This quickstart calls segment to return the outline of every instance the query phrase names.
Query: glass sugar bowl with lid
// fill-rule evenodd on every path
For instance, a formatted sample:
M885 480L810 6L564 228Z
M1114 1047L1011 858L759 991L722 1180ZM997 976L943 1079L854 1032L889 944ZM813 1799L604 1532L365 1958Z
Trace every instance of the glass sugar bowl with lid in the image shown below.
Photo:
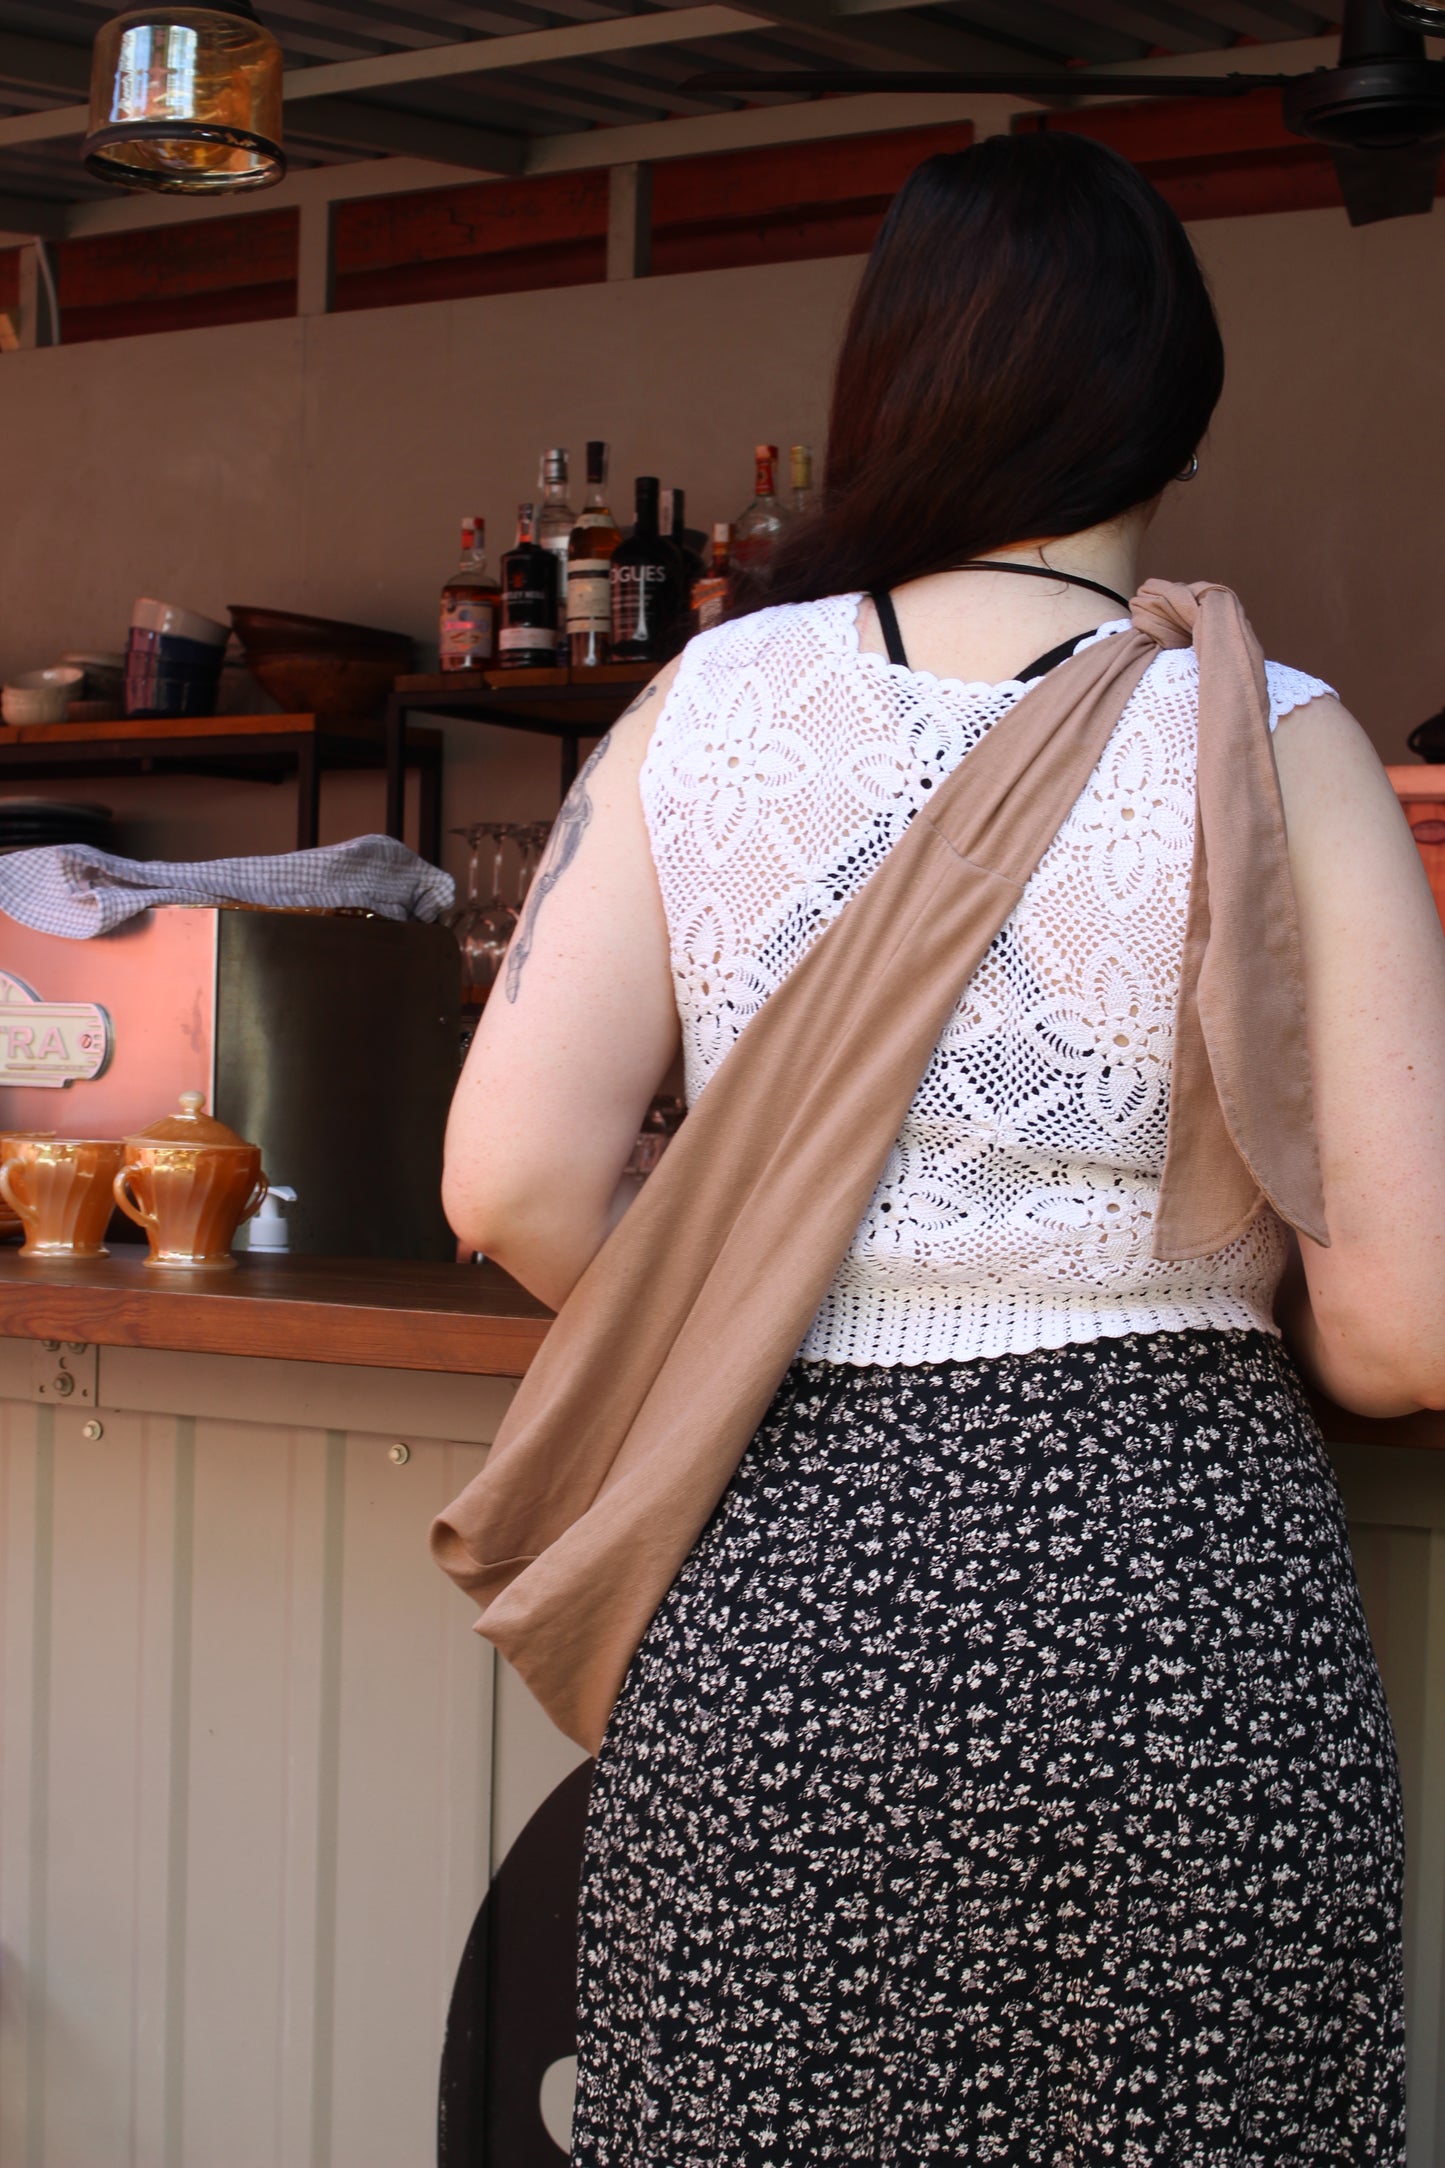
M180 1094L179 1109L125 1139L123 1161L114 1183L114 1197L123 1212L145 1230L149 1246L148 1266L166 1269L215 1271L233 1268L232 1244L239 1225L253 1216L269 1193L259 1148L204 1111L204 1095L196 1090Z

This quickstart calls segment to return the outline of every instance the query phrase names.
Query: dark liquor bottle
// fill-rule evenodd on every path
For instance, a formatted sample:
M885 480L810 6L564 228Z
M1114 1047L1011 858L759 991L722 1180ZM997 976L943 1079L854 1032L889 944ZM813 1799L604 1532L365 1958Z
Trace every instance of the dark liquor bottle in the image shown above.
M673 541L682 557L689 590L694 582L703 576L705 568L702 558L689 544L685 521L685 491L679 487L661 491L660 529L663 536Z
M608 444L594 439L586 444L588 496L569 540L566 607L571 665L589 668L609 660L611 619L610 580L611 559L622 538L607 502Z
M619 662L663 662L675 651L684 635L688 595L685 570L679 550L659 533L659 483L656 477L639 477L636 482L636 524L632 535L618 546L611 561L612 659Z
M498 660L503 668L551 667L555 664L558 633L558 561L553 551L541 546L536 537L536 506L530 502L519 505L517 545L501 559L502 585Z

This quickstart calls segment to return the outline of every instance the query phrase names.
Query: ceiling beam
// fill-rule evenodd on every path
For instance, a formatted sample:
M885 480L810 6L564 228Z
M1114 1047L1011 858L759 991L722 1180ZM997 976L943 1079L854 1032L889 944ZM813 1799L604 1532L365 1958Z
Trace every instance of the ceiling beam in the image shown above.
M1017 64L1017 49L977 34L949 20L932 18L925 9L908 7L864 18L843 11L830 0L743 0L757 21L805 30L821 45L847 58L871 62L961 68L1003 68Z
M33 92L46 92L59 96L85 96L88 91L90 72L89 51L87 47L7 31L0 34L0 83Z
M32 199L11 194L0 194L0 236L8 241L18 239L62 239L68 229L68 206L62 202Z
M419 50L410 49L291 71L286 78L287 100L397 88L408 83L430 83L509 68L545 66L548 62L696 40L756 29L755 13L734 6L717 4L675 8L473 40L458 44Z
M554 136L536 141L529 156L528 173L573 171L617 162L646 161L799 142L817 141L951 123L972 124L977 135L1003 132L1021 103L1016 99L935 94L896 95L871 93L697 117Z
M287 133L299 143L346 149L361 154L423 158L491 174L518 174L524 167L528 140L521 134L371 104L360 100L336 97L307 100L298 107Z
M248 200L231 197L201 198L183 194L131 194L114 191L71 206L67 228L70 236L131 230L216 217L233 217L249 207L259 211L293 207L302 211L363 197L372 198L466 184L477 179L475 171L421 159L394 157L381 160L356 160L292 171L282 182Z
M461 122L430 122L421 117L342 99L342 91L376 90L510 68L543 66L552 61L755 31L759 17L755 9L712 4L496 37L290 71L284 81L288 108L304 102L308 112L296 120L297 140L307 140L315 105L322 108L320 124L308 139L391 155L419 156L478 170L517 171L505 133L470 129ZM28 38L0 41L0 79L66 94L84 86L84 73L77 83L73 68L81 50L52 41ZM86 105L69 105L0 119L0 149L83 136L89 123ZM7 45L17 73L6 76Z

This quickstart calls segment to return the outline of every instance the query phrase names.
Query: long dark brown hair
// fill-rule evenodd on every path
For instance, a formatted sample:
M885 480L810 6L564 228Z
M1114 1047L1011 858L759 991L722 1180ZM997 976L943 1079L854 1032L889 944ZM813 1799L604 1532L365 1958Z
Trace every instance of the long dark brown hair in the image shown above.
M786 533L765 570L737 600L743 609L901 583L1011 544L1071 535L1153 499L1188 463L1222 390L1223 350L1207 287L1180 221L1125 158L1080 136L1044 133L988 139L960 153L931 157L913 172L893 202L862 279L837 361L821 507Z

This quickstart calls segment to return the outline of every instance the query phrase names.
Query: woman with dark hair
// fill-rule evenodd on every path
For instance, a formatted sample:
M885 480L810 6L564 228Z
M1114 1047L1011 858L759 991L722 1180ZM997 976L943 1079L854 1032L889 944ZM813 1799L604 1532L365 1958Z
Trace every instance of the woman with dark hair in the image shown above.
M1093 771L956 1000L858 1230L761 1426L631 1660L595 1765L582 1893L577 2168L801 2168L802 2163L1219 2168L1404 2162L1400 1803L1395 1748L1330 1467L1298 1374L1364 1415L1445 1405L1445 945L1409 830L1366 738L1322 682L1259 660L1221 591L1137 591L1136 557L1161 492L1190 475L1223 378L1220 342L1204 282L1176 218L1126 162L1084 141L1041 134L928 161L901 191L864 275L839 360L822 510L784 540L749 611L693 641L599 746L572 795L457 1093L446 1194L455 1227L551 1303L563 1304L629 1204L623 1171L646 1104L681 1046L690 1101L974 749L1053 689L1095 683L1136 642L1139 673ZM1230 992L1204 938L1232 924L1228 873L1276 837L1257 946L1302 1018L1286 1148L1312 1170L1323 1218L1255 1199L1223 1241L1161 1243L1174 1164L1205 1161L1197 1021ZM1143 632L1168 619L1236 626L1241 668L1200 703L1203 649ZM1257 763L1220 769L1217 725L1244 703ZM1219 1079L1217 1149L1247 1159L1248 1113Z

